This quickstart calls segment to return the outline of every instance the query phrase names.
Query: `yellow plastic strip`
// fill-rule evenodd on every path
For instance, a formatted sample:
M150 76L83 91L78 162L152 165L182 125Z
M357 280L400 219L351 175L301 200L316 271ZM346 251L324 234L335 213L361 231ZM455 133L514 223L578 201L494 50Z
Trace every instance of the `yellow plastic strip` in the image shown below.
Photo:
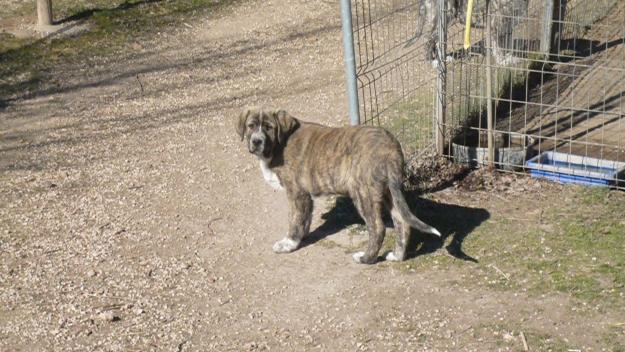
M468 0L467 6L466 17L465 27L464 44L464 49L466 50L470 48L471 44L470 38L471 34L471 21L474 2L474 0Z

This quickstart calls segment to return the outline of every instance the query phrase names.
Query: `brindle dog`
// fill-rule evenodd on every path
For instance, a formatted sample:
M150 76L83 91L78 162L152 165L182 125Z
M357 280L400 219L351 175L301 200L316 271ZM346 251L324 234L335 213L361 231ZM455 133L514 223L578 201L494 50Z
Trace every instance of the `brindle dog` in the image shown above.
M387 260L404 261L411 227L423 232L441 236L438 231L420 220L412 214L404 198L402 190L404 160L400 144L389 132L381 128L366 126L332 128L296 119L283 110L272 112L260 110L247 110L240 115L236 123L236 130L241 139L246 139L249 152L258 157L264 178L273 188L286 190L289 204L289 227L287 236L273 245L274 253L285 253L294 251L309 232L313 207L313 196L337 194L351 197L358 211L365 221L369 232L369 242L366 251L354 253L353 257L356 262L369 264L375 263L385 235L385 226L381 214L385 207L389 210L397 233L395 249L386 255Z

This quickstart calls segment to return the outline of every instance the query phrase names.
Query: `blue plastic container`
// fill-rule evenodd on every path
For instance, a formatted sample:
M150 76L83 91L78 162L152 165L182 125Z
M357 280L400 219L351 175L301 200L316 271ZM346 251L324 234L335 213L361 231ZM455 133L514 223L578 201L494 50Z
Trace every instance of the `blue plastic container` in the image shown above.
M620 162L581 156L564 153L548 151L541 154L531 159L526 162L526 167L530 169L530 173L532 177L543 178L549 179L557 182L564 183L578 184L592 186L611 186L616 185L625 181L625 163Z

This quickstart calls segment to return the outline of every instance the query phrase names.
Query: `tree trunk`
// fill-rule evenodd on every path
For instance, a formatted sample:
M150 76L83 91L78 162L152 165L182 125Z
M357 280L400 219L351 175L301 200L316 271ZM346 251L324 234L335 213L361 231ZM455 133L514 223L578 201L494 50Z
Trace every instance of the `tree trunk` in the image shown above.
M37 0L37 8L38 22L39 26L48 26L52 25L52 7L51 0Z

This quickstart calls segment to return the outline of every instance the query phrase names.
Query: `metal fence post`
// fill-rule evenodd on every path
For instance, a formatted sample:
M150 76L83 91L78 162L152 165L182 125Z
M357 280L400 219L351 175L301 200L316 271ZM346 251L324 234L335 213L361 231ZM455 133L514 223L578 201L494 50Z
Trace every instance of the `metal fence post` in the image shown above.
M357 80L355 58L354 52L353 35L352 23L351 0L340 0L343 38L345 71L346 75L346 85L348 97L350 122L352 126L360 124L359 107L357 85Z
M493 116L492 82L492 52L493 44L491 24L490 1L486 0L486 39L487 43L486 58L486 84L487 106L487 133L488 153L489 167L494 170L495 164L495 158L494 135L493 129L494 125Z
M442 155L444 154L445 123L446 113L446 60L447 50L446 46L447 36L447 10L446 6L448 0L438 0L438 8L437 25L438 33L437 56L437 83L436 106L435 137L437 154Z

